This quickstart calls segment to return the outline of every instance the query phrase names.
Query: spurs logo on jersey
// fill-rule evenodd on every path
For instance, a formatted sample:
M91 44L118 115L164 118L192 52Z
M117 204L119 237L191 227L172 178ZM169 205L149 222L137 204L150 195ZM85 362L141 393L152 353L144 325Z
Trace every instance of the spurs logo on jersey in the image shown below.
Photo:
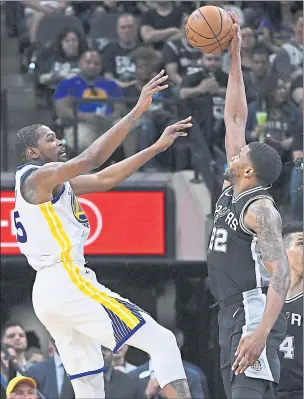
M60 262L68 257L69 261L79 264L85 264L84 253L84 245L89 235L90 229L89 223L87 217L81 207L68 182L64 183L58 195L52 200L42 204L36 205L32 205L25 201L21 193L20 188L21 182L31 170L39 168L40 166L30 164L26 164L17 168L16 176L15 197L15 205L14 216L17 240L20 250L27 258L30 265L37 271L43 268Z

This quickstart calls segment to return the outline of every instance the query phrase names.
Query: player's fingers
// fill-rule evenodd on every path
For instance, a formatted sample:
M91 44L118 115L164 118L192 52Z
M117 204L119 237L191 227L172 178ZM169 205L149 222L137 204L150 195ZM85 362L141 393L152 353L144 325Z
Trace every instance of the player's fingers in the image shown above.
M243 349L241 349L232 366L232 370L236 370L236 369L238 366L240 362L243 358L245 355L245 350Z
M148 81L147 88L150 89L154 88L158 85L159 85L168 79L168 75L163 75L165 76L161 76L161 77L154 80L151 80L149 83Z
M245 370L250 366L250 362L246 360L245 359L239 367L236 374L240 374L244 373Z
M244 340L244 338L241 338L238 345L237 349L234 355L237 356L239 353L243 344Z
M245 358L242 358L237 365L237 366L234 371L236 376L237 375L239 374L241 369L246 362Z
M148 91L148 94L153 96L154 95L163 90L169 87L167 86L169 85L166 85L162 86L157 86L157 87L153 89Z
M174 135L177 137L184 137L188 135L187 133L180 131L179 132L175 132Z
M192 117L193 116L190 116L185 119L180 121L178 121L176 122L175 125L180 124L187 123L191 121Z
M193 126L193 124L191 123L177 123L179 124L175 124L174 127L175 131L177 132L181 130L187 129Z
M160 78L164 75L165 71L163 68L160 72L147 83L147 86L154 82Z

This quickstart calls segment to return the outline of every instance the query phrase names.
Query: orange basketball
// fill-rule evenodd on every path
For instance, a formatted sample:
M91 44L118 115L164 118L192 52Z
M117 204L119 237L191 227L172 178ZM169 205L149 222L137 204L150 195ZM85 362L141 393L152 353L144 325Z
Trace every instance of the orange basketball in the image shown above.
M223 50L227 48L233 36L232 26L233 22L228 12L221 8L216 6L204 6L194 11L188 19L186 26L186 34L189 42L192 46L201 50L202 52L207 53L220 54Z

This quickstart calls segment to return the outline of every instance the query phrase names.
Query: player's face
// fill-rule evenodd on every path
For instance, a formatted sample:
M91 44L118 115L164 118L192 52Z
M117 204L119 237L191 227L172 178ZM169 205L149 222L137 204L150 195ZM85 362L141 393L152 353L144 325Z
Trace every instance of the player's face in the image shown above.
M291 240L289 245L287 249L287 254L290 267L297 275L303 277L303 232L298 232L296 233L292 233L291 236Z
M36 389L27 382L20 382L14 390L12 396L11 394L10 398L19 399L38 399Z
M40 160L44 163L53 162L63 162L67 160L64 145L63 147L62 141L57 139L55 134L48 126L42 126L37 129L38 135L38 144L39 156Z
M3 342L4 344L12 346L17 351L22 351L26 350L27 346L27 340L25 332L20 326L12 326L8 328L7 329L3 337Z
M252 166L250 162L249 156L249 152L250 152L249 148L246 144L241 150L239 154L233 157L232 158L228 165L228 167L224 175L225 179L231 182L235 182L235 180L241 178L245 176L245 174L251 174L252 176Z

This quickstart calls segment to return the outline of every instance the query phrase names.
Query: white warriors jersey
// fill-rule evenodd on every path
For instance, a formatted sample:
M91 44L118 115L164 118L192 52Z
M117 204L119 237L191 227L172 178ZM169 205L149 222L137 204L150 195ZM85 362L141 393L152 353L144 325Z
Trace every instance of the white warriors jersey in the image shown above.
M73 262L80 266L84 265L85 261L84 256L84 245L88 237L90 230L89 222L78 201L72 190L71 185L67 182L63 184L62 188L58 194L53 200L37 205L30 204L23 197L20 190L20 186L22 181L32 170L41 167L33 164L26 164L18 167L16 172L15 201L14 218L16 230L16 237L21 252L26 256L29 263L37 272L45 267L61 262L66 265Z

